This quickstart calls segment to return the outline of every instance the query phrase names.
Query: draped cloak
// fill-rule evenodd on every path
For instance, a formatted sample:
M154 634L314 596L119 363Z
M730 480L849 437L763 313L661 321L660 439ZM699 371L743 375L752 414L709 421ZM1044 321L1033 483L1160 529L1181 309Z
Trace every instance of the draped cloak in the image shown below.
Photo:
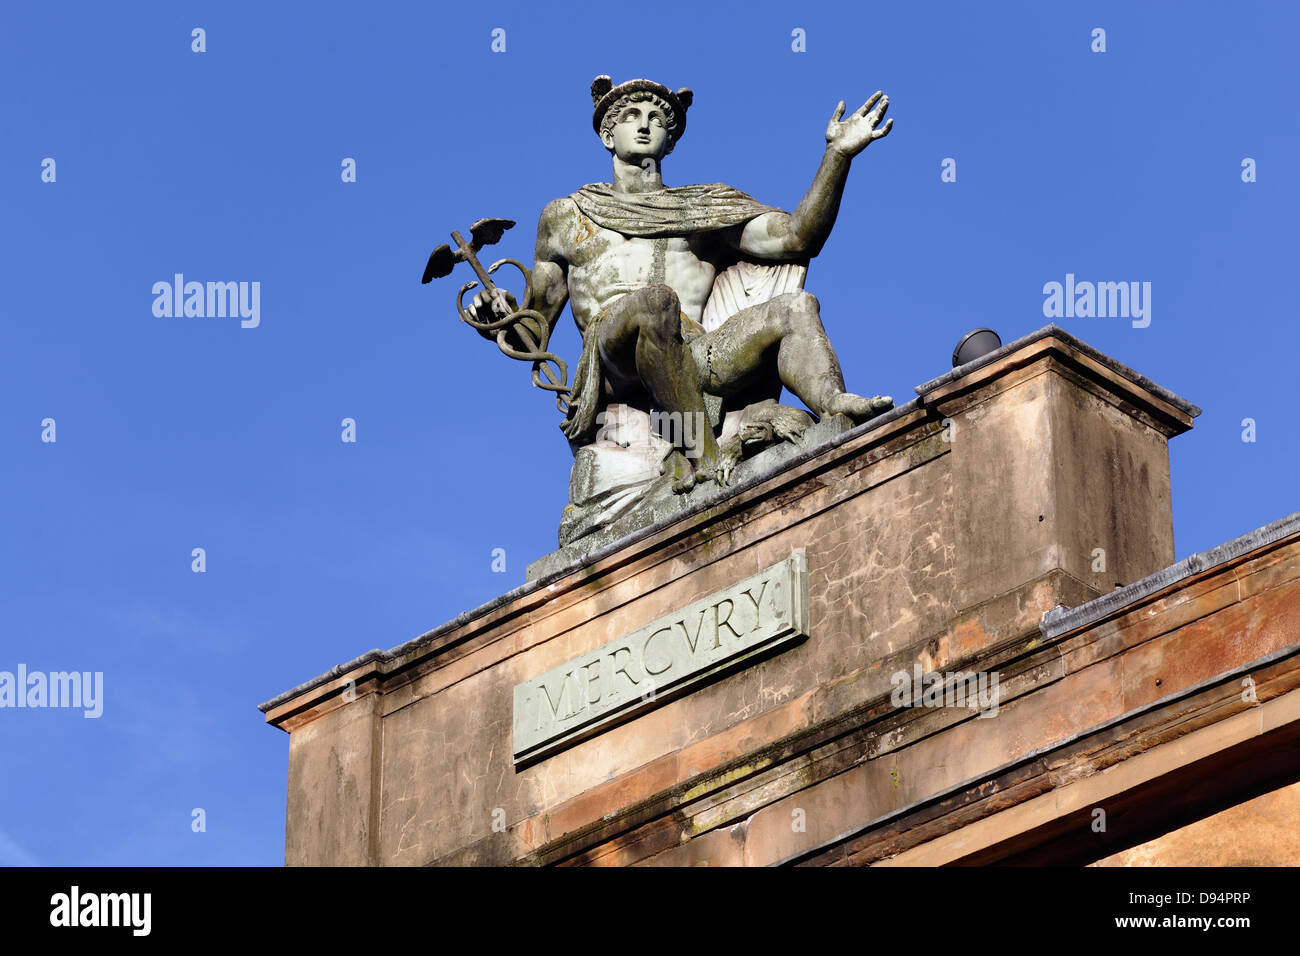
M599 226L632 238L680 238L742 225L764 213L777 210L732 187L720 183L666 188L658 191L630 194L616 192L608 182L586 185L569 197L586 217ZM774 296L802 289L808 262L767 263L756 261L737 251L720 263L702 317L702 329L683 315L683 337L687 338L715 329L741 309L765 302ZM592 439L600 398L602 379L597 328L606 311L594 316L583 331L583 351L576 368L568 416L560 425L571 442L583 445Z

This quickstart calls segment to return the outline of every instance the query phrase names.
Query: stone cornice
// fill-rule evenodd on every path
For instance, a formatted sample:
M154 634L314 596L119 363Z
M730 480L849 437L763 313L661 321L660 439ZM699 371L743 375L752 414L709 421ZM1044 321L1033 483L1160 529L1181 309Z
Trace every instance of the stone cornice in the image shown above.
M389 650L372 649L258 705L268 722L282 727L288 719L324 704L351 688L354 692L480 634L510 618L523 616L611 571L640 558L672 540L684 538L832 468L854 456L911 432L932 428L952 404L964 402L1000 378L1046 360L1068 367L1094 390L1109 397L1121 407L1171 436L1187 429L1202 410L1052 324L1039 329L980 358L916 387L918 398L788 458L770 470L708 496L682 510L575 559Z

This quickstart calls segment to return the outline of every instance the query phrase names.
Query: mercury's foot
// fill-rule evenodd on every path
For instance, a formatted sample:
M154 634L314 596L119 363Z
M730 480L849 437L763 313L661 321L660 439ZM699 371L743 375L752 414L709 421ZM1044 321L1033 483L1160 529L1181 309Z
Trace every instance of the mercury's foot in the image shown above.
M856 422L865 421L891 409L894 405L891 396L876 396L868 398L851 393L845 392L835 396L828 402L825 415L843 414Z
M688 459L678 450L673 450L665 459L661 467L661 475L669 475L673 478L672 489L675 494L683 494L689 492L696 484L696 478L695 471Z

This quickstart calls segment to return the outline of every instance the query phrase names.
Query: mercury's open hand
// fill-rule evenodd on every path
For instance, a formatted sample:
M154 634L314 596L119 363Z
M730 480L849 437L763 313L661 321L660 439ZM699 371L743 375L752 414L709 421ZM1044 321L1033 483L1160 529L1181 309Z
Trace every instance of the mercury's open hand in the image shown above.
M850 158L856 156L872 141L887 135L892 127L892 119L879 126L888 106L888 97L878 90L867 102L847 119L841 122L846 106L845 101L840 101L827 127L826 134L828 149L833 149Z

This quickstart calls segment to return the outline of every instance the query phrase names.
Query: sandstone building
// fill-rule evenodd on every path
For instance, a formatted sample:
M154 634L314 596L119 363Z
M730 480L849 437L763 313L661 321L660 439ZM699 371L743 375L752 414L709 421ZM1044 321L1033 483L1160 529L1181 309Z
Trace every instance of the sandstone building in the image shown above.
M815 446L697 506L586 554L558 554L535 564L526 585L390 651L371 651L261 705L267 721L289 733L287 864L410 865L819 865L1299 863L1300 758L1300 512L1175 564L1167 441L1192 427L1198 408L1051 325L917 388L916 400ZM676 680L645 692L652 670Z

